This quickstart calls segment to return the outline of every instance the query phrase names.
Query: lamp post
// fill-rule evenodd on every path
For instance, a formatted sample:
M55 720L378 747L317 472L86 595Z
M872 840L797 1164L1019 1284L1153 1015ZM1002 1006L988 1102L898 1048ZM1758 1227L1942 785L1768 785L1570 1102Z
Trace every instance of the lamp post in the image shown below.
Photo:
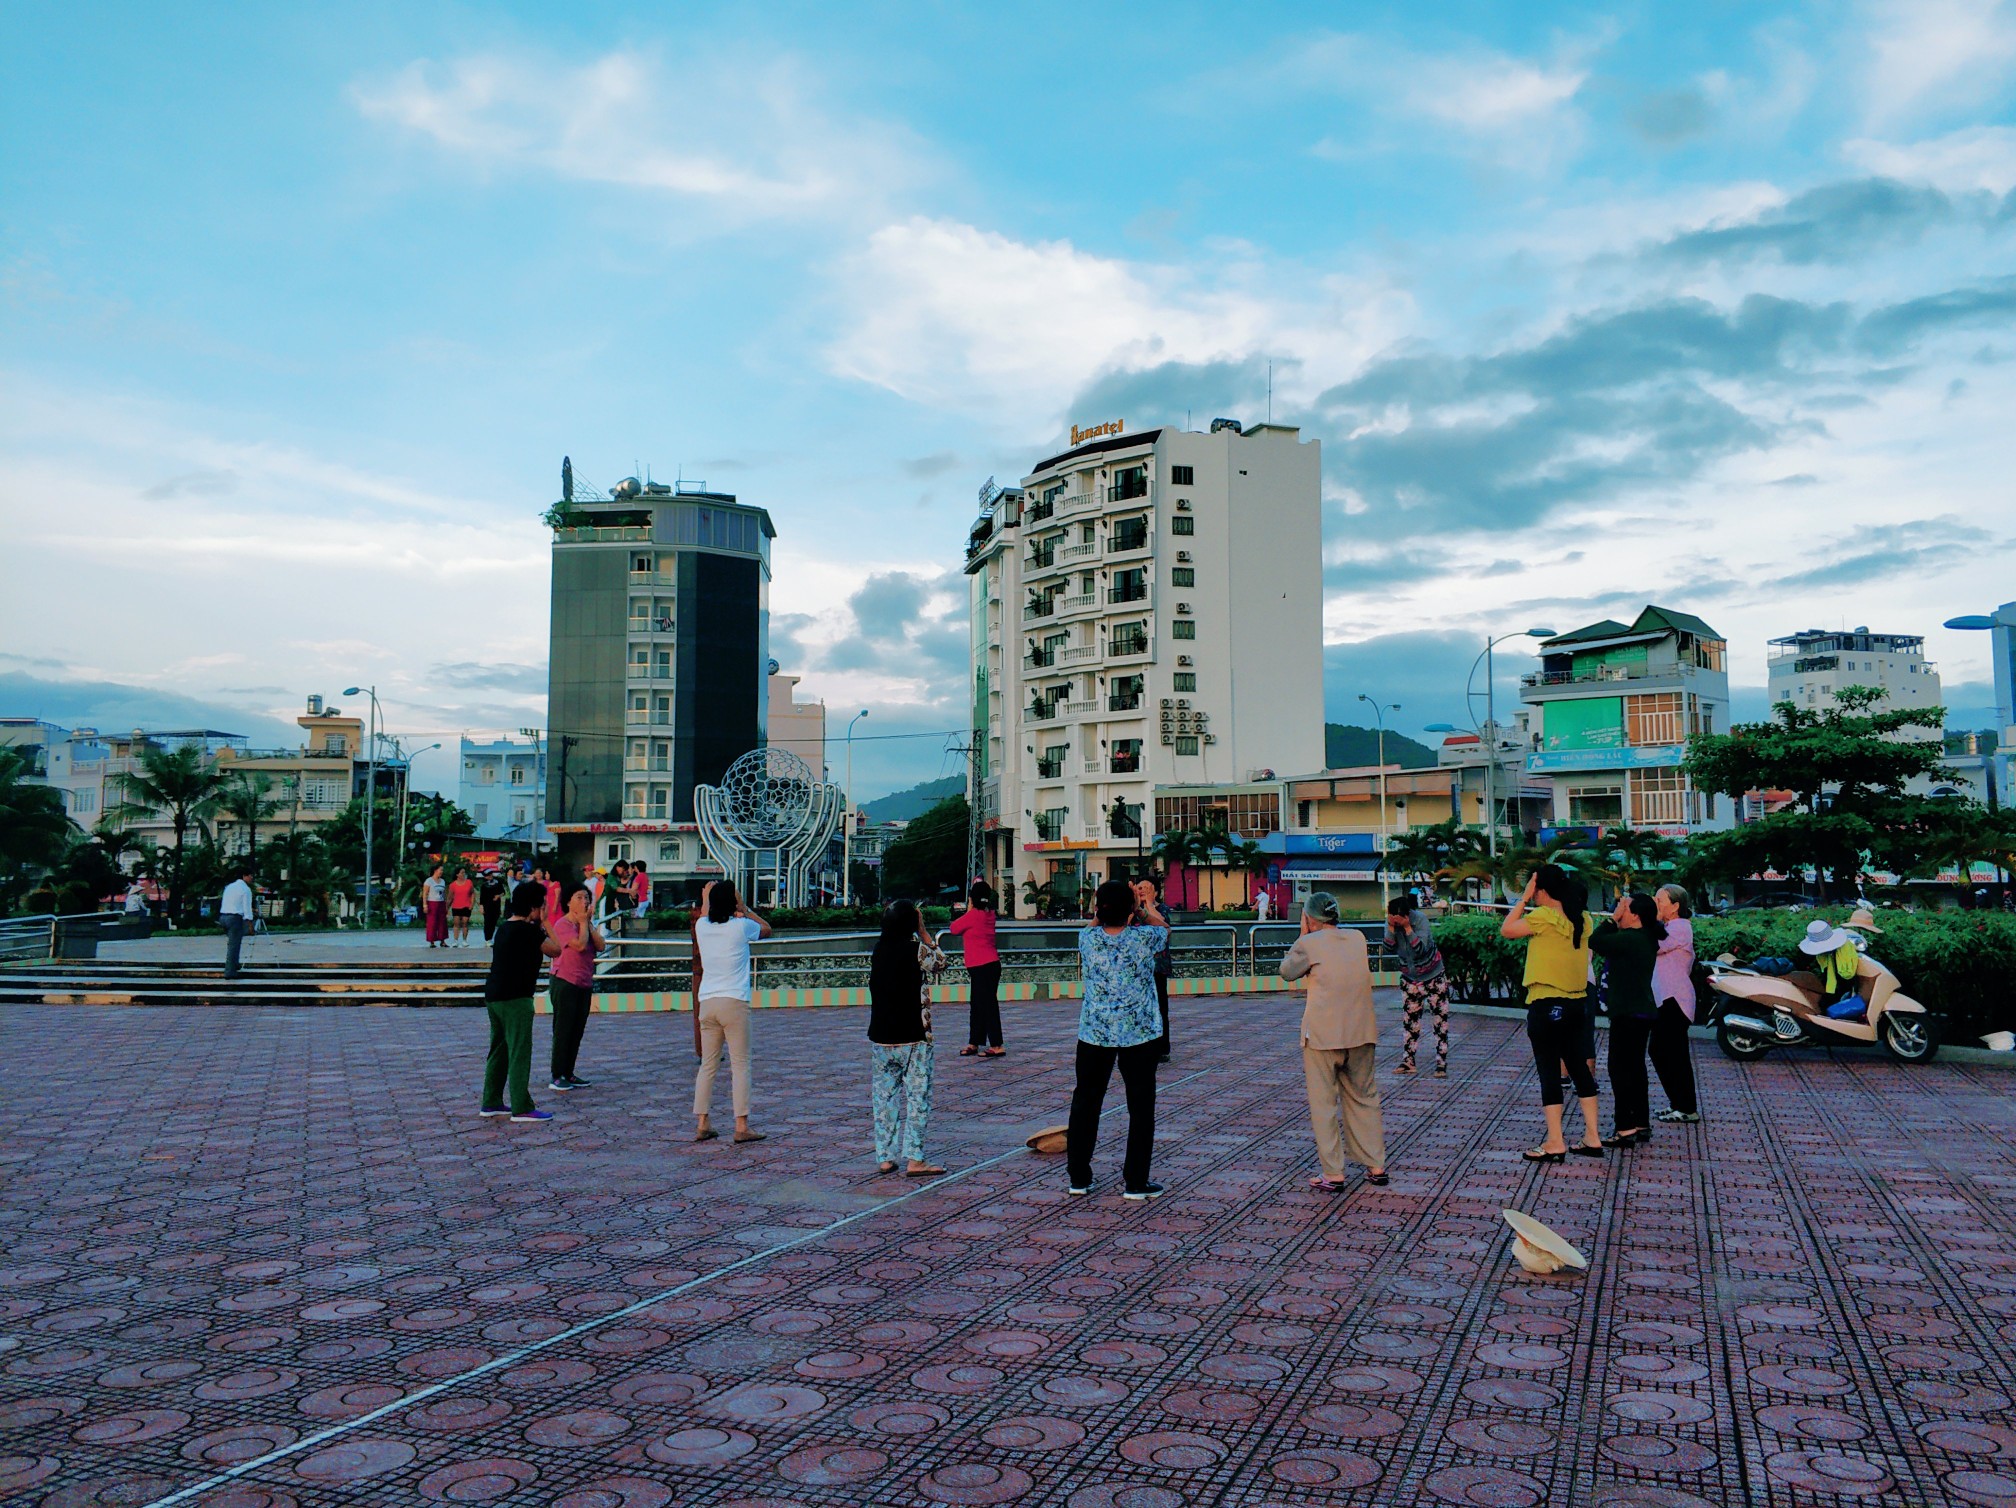
M851 747L855 723L869 715L864 709L850 719L845 732L846 756L845 792L846 806L843 829L843 906L851 907L851 838L855 818L851 781Z
M353 686L344 690L345 697L366 693L369 697L369 729L367 743L367 786L364 816L364 928L368 931L371 926L374 870L373 851L375 828L376 781L376 751L382 717L374 686L366 688Z
M1380 870L1383 907L1389 899L1390 881L1383 862L1388 841L1388 804L1386 770L1383 741L1384 735L1383 711L1388 710L1401 710L1400 704L1382 704L1366 693L1359 693L1357 699L1368 704L1374 710L1378 733L1379 788L1380 814Z
M399 812L400 860L404 859L410 846L410 829L408 823L408 806L412 775L412 759L421 753L442 749L443 745L438 742L414 751L412 755L407 755L398 739L394 737L393 741L405 766L405 774L401 787L401 796Z
M1494 649L1496 644L1516 637L1531 637L1545 640L1555 637L1555 629L1541 627L1489 637L1483 650L1472 666L1466 685L1465 707L1467 716L1474 694L1474 680L1478 664L1482 663L1486 670L1486 717L1483 729L1477 729L1486 750L1484 802L1489 856L1494 860L1497 853L1498 814L1496 808L1495 774L1499 754L1495 715ZM1452 724L1428 724L1426 731L1454 732L1459 730Z
M524 727L519 730L520 735L529 738L532 742L534 755L534 816L532 826L532 849L535 857L544 850L541 841L541 826L545 804L545 777L542 730L535 727Z
M1992 666L1997 708L1997 740L2006 755L2012 725L2016 725L2016 601L2003 604L1990 614L1963 615L1946 620L1943 625L1946 629L1991 632L1994 636L1992 647ZM2005 793L2000 804L2007 806L2012 804ZM2016 771L2016 763L2006 767Z

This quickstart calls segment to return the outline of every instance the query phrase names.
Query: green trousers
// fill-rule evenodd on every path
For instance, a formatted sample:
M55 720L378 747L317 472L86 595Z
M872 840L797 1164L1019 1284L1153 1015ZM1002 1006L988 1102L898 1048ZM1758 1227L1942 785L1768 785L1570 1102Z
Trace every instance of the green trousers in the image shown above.
M485 1002L490 1023L490 1043L485 1068L483 1106L489 1109L503 1104L507 1080L510 1094L509 1106L513 1114L521 1114L535 1108L528 1087L534 1016L533 999Z

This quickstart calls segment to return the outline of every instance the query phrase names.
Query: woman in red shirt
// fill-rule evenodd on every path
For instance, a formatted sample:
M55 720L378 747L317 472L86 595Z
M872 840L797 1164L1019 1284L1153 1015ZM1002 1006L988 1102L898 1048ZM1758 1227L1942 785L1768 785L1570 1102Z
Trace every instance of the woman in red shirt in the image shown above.
M1005 1055L998 998L1001 964L997 944L997 900L994 890L984 881L975 881L969 896L970 904L951 924L950 932L962 938L965 965L971 981L968 1045L961 1049L961 1056L982 1055L992 1057Z
M476 886L467 869L458 869L457 878L448 885L448 901L451 929L450 946L468 947L468 935L476 894Z

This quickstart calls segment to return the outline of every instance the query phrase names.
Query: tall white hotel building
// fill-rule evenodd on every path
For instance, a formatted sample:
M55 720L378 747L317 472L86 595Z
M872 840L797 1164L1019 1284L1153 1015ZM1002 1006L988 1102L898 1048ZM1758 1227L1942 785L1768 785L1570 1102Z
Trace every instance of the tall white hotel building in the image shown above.
M989 881L1020 902L1023 882L1066 877L1082 885L1132 873L1153 837L1154 791L1176 785L1234 782L1323 768L1321 447L1291 427L1220 420L1205 433L1163 427L1130 434L1117 422L1072 432L1072 447L1041 460L1019 485L992 497L971 529L966 561L971 593L973 722L983 750L976 771Z

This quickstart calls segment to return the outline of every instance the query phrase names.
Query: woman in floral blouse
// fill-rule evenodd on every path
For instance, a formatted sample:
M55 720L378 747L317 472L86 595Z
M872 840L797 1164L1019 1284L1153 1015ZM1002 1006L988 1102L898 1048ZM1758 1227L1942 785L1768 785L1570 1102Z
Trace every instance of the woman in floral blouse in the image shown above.
M894 1172L899 1153L907 1158L907 1177L931 1177L945 1172L926 1157L925 1140L932 1104L935 1063L929 1000L931 980L946 967L946 957L932 942L914 903L901 899L889 905L870 964L870 1021L873 1127L879 1173Z
M1155 987L1155 961L1169 934L1152 882L1108 881L1095 892L1095 922L1078 935L1084 989L1076 1055L1076 1082L1067 1131L1069 1193L1083 1196L1093 1191L1092 1162L1105 1095L1117 1062L1125 1086L1130 1124L1123 1168L1125 1199L1140 1201L1156 1198L1165 1190L1149 1178L1154 1132L1155 1080L1161 1022Z

